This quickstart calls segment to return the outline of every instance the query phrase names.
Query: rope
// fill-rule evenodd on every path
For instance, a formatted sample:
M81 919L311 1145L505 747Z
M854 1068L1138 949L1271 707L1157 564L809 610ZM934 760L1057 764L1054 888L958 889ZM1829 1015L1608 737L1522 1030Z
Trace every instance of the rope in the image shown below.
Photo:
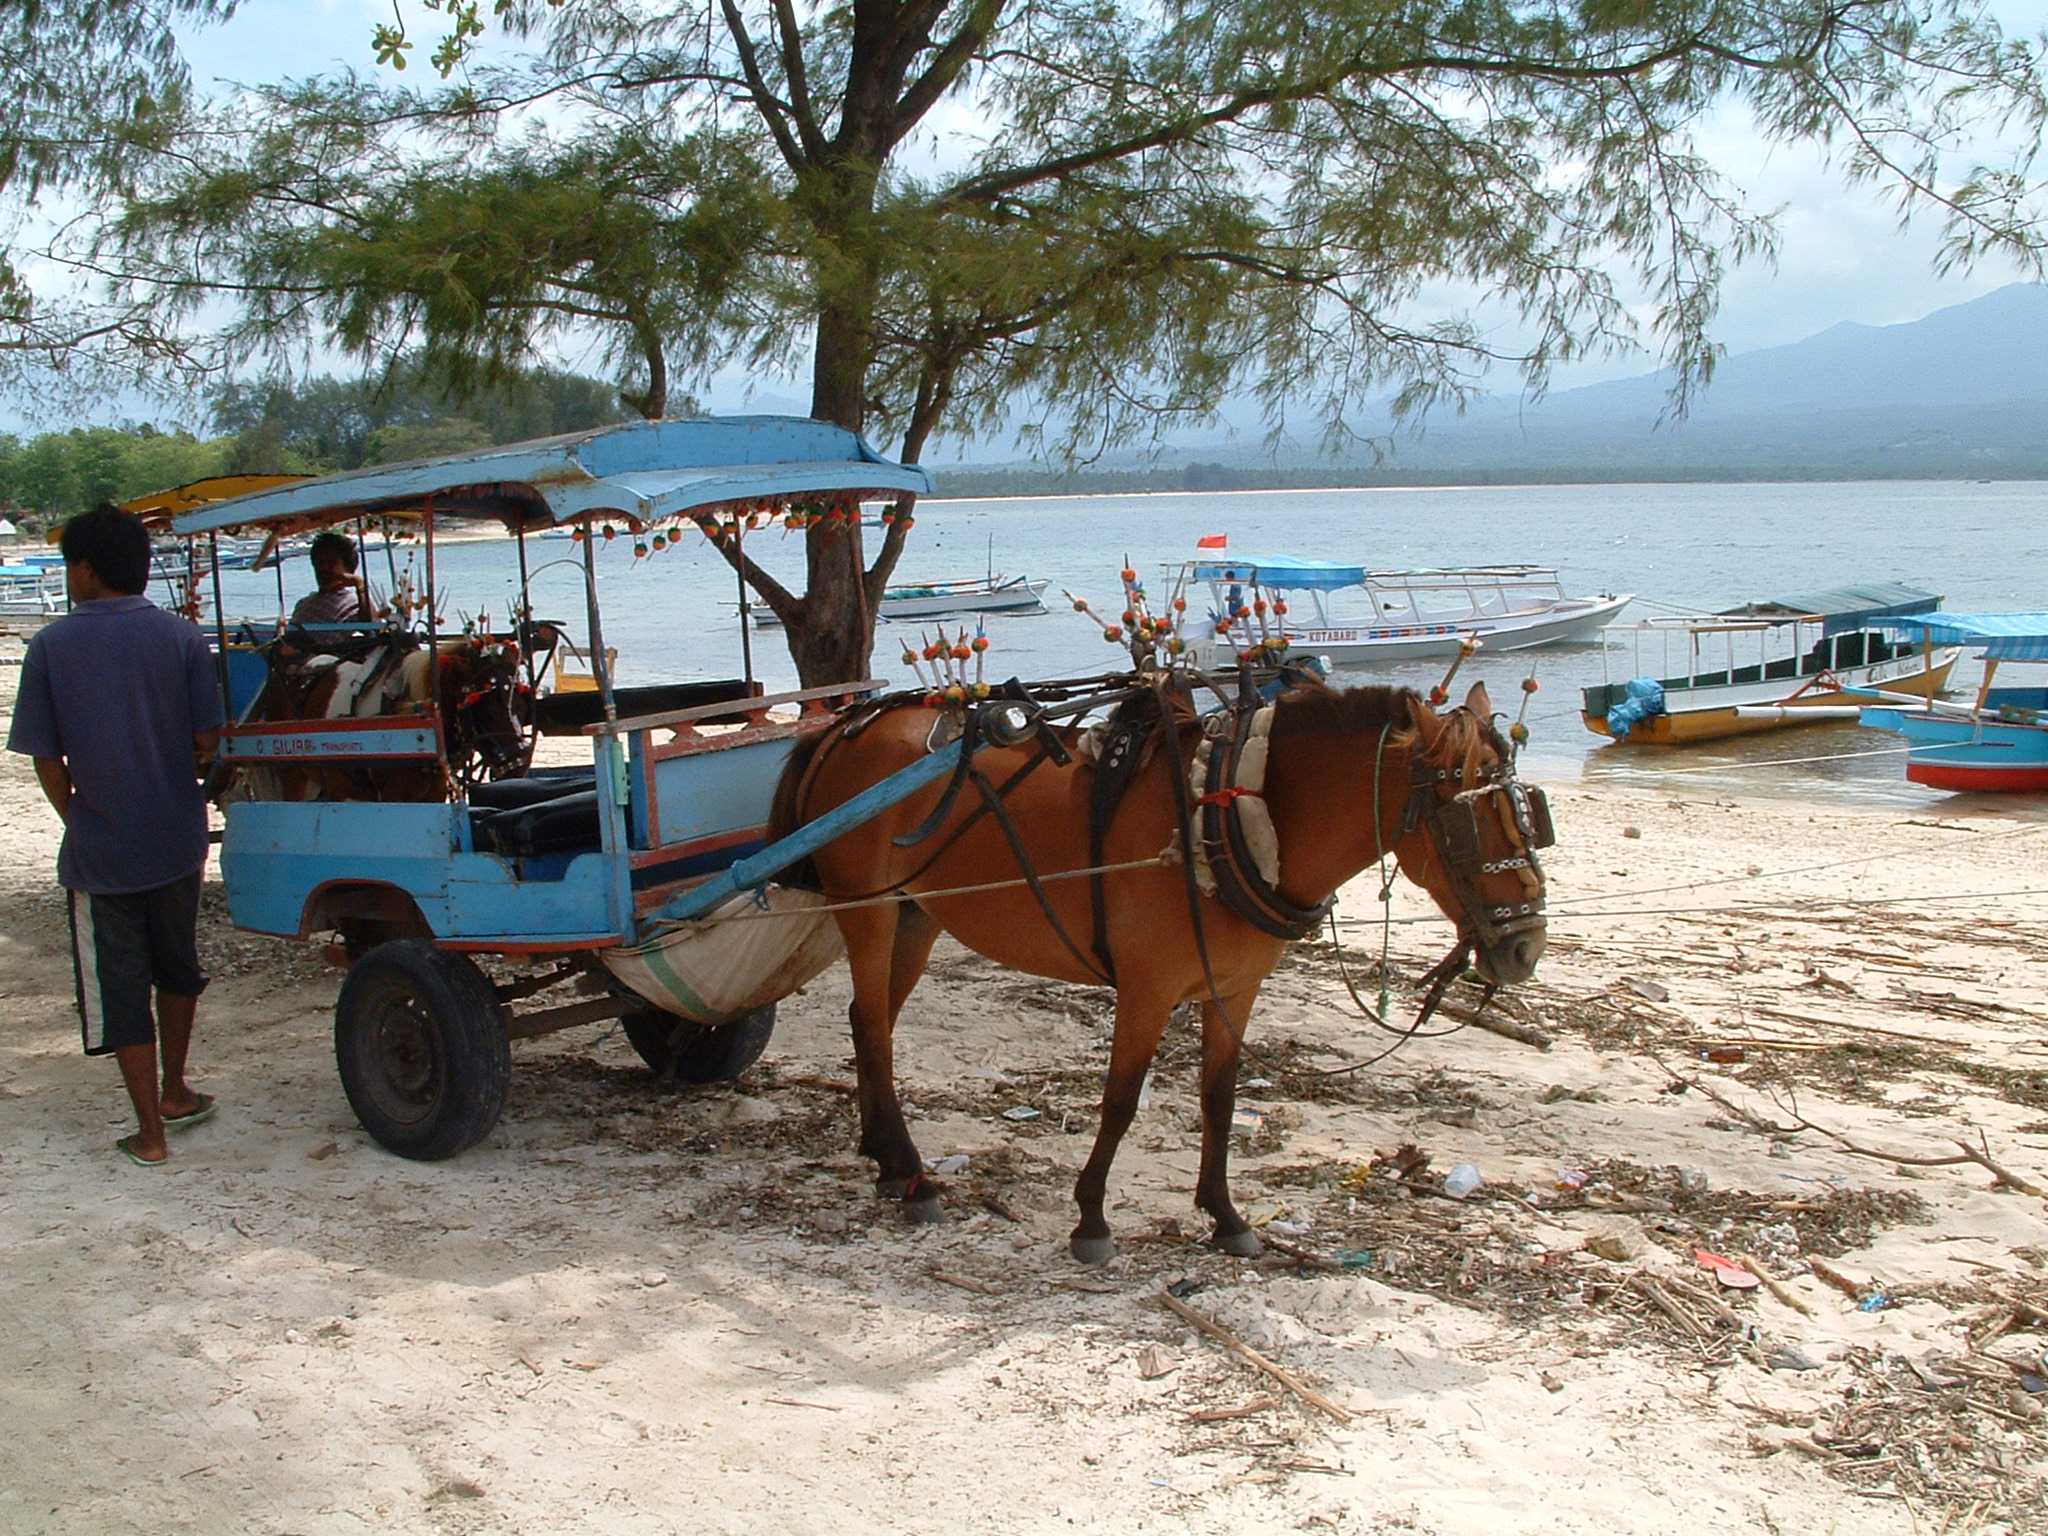
M1659 779L1666 774L1743 771L1750 769L1818 763L1880 756L1901 755L1913 750L1910 746L1784 759L1745 762L1735 761L1675 767L1657 766L1654 771ZM1596 778L1626 778L1629 772L1628 768L1618 768L1612 772L1595 774Z
M2048 896L2048 887L1998 891L1983 891L1870 898L1816 898L1770 902L1727 904L1686 907L1659 907L1624 909L1558 910L1545 914L1548 919L1715 914L1773 914L1795 909L1872 908L1911 904L1928 904ZM1426 916L1391 918L1391 924L1405 926L1444 921L1441 914L1433 913ZM1354 921L1346 926L1361 926Z
M760 909L731 913L717 919L719 923L801 916L893 904L907 900L937 899L1017 888L1030 884L1025 877L927 891L911 892L898 889L877 895L780 911ZM1179 857L1177 850L1169 850L1149 858L1037 875L1037 880L1044 883L1172 865ZM705 921L705 918L673 919L654 925L658 928L668 929Z

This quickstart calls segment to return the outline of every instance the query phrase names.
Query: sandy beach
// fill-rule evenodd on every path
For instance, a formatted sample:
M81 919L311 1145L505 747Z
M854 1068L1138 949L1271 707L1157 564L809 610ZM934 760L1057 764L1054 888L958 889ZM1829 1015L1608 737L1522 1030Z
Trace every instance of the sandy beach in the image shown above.
M914 1230L873 1199L855 1136L841 971L786 1002L765 1060L734 1087L665 1090L609 1025L515 1046L511 1103L485 1143L440 1165L392 1158L355 1125L336 1079L330 1033L339 974L310 946L234 933L211 868L200 943L215 979L201 1006L193 1079L224 1106L157 1171L130 1167L111 1148L130 1120L113 1065L79 1056L53 821L24 759L0 759L0 1285L0 1532L531 1533L998 1531L1478 1533L2047 1531L2048 1043L2040 983L2048 953L2048 806L2023 798L1843 810L1826 801L1556 785L1550 947L1535 982L1503 1002L1518 1039L1465 1027L1344 1074L1387 1042L1353 1011L1329 944L1297 945L1250 1024L1234 1191L1275 1244L1255 1263L1214 1253L1190 1202L1198 1149L1192 1033L1172 1031L1110 1190L1122 1256L1098 1271L1071 1262L1065 1243L1109 1042L1109 994L1021 977L947 944L902 1016L896 1060L926 1158L955 1159L947 1223ZM1447 946L1451 930L1405 885L1392 906L1394 997ZM1382 942L1371 888L1345 897L1344 958L1368 993ZM1155 1299L1164 1288L1285 1375L1263 1370ZM1770 1285L1724 1285L1697 1250L1763 1270ZM1485 1182L1462 1201L1443 1194L1444 1176L1469 1162Z

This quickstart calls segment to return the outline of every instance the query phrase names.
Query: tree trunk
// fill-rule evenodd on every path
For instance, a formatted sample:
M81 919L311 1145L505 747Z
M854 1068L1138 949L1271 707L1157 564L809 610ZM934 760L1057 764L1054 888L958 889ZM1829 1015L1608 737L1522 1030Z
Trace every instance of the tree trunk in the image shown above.
M786 625L786 639L803 688L856 680L869 676L876 618L865 591L863 535L857 515L850 526L812 525L806 532L807 584L794 622ZM816 335L812 416L858 432L864 417L866 363L872 348L873 288L837 296L821 309Z

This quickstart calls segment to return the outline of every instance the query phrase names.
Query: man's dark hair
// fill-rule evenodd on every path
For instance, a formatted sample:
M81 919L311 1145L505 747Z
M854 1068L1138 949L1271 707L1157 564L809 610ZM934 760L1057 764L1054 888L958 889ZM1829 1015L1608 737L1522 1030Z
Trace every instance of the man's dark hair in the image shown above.
M141 519L107 502L67 520L60 536L60 550L66 563L83 562L90 565L101 582L116 593L133 595L145 592L151 569L151 538Z
M309 549L309 558L316 566L324 555L332 555L338 558L346 571L353 573L358 568L359 554L356 543L345 534L329 529L316 536Z

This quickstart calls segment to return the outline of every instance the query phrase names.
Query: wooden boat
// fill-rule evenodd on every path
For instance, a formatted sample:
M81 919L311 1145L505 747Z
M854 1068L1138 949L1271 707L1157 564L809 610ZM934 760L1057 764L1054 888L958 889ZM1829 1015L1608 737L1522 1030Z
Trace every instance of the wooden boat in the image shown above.
M1606 629L1607 682L1583 690L1582 718L1588 730L1629 745L1681 745L1827 721L1856 719L1862 704L1846 689L1876 689L1922 699L1939 697L1960 652L1953 647L1919 648L1888 635L1883 621L1936 611L1940 595L1896 584L1866 584L1747 604L1718 614L1654 619ZM1622 682L1613 679L1616 655L1628 656L1632 670Z
M1283 627L1293 650L1320 656L1335 668L1453 656L1468 637L1477 637L1488 650L1512 650L1591 638L1632 600L1632 594L1567 597L1554 568L1523 564L1385 571L1280 555L1202 558L1168 570L1168 584L1176 592L1197 584L1209 588L1208 618L1191 623L1189 634L1202 667L1229 666L1235 659L1238 636L1259 639L1257 615L1242 613L1262 599L1291 598ZM1352 615L1331 604L1332 593L1361 590L1366 614Z
M1886 626L1891 633L1924 649L1949 645L1982 649L1985 672L1971 705L1902 699L1891 690L1872 690L1869 696L1880 701L1859 710L1862 724L1902 736L1907 744L1906 778L1910 782L1948 791L2048 792L2048 687L1994 687L1994 679L2003 662L2048 662L2048 612L1979 615L1939 614Z

